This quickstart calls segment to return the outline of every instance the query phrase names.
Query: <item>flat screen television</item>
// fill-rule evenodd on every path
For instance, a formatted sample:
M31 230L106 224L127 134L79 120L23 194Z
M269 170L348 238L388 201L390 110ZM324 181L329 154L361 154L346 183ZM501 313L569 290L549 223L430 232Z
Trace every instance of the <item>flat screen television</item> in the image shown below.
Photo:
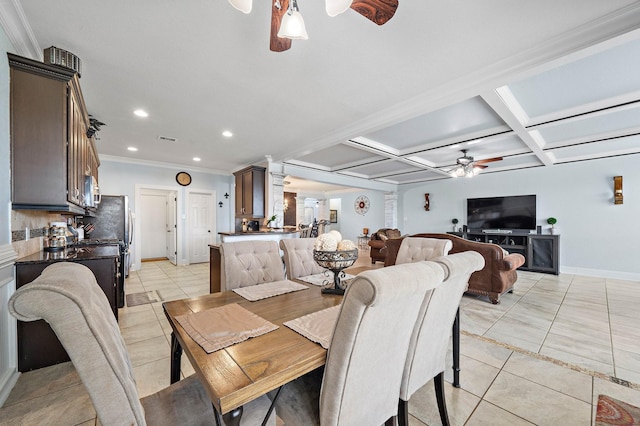
M523 231L536 229L536 195L522 195L520 196L511 196L467 199L467 225L470 230L498 229L505 230Z

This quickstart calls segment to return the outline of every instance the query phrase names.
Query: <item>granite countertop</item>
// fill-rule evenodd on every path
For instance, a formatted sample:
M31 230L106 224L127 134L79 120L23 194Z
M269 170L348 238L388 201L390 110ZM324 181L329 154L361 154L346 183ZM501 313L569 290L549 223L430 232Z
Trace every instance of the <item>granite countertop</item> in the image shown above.
M119 247L116 245L109 245L105 246L96 246L70 247L63 250L55 251L42 251L17 259L15 263L18 264L43 263L50 263L60 261L90 260L95 259L115 258L119 257Z
M230 236L256 235L261 235L284 234L291 234L299 232L299 230L295 230L277 229L278 230L262 231L258 231L236 232L218 232L219 235Z

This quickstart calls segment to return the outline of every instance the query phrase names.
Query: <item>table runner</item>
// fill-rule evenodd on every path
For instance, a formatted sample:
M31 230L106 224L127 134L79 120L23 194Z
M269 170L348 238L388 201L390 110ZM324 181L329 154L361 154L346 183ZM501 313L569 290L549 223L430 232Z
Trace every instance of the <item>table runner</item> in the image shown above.
M333 285L334 279L334 275L332 271L326 271L326 272L305 276L296 278L299 280L305 282L318 286L330 285L329 284ZM354 276L356 275L346 274L345 275L341 282L347 284L356 277Z
M208 354L223 348L266 333L275 330L279 327L269 322L236 304L230 304L225 306L209 309L204 311L177 316L175 318L191 338L199 344Z
M340 304L329 308L306 315L284 323L284 325L288 327L312 341L320 344L323 348L328 349L330 345L335 325L340 309Z
M242 297L250 301L255 301L291 292L308 289L307 286L287 280L281 280L283 281L278 281L244 287L231 290L233 291Z

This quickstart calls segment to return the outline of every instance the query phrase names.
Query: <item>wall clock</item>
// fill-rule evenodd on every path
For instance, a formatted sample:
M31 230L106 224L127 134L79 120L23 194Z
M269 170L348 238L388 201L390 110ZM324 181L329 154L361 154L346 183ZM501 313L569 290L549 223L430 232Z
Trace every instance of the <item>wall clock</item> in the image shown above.
M176 182L182 186L187 186L191 183L192 179L189 173L185 172L180 172L176 174Z
M370 206L370 202L368 197L364 195L361 195L356 198L354 205L355 210L358 214L365 215L368 211Z

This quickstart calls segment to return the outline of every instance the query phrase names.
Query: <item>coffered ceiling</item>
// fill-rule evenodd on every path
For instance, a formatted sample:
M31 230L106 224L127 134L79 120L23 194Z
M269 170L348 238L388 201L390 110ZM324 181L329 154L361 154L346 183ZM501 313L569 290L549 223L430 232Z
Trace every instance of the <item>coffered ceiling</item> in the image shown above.
M491 173L640 153L640 4L634 1L581 0L526 2L495 0L479 2L441 2L401 0L396 16L380 28L351 11L332 19L325 15L323 2L298 2L309 32L309 41L294 41L291 51L276 53L268 51L270 4L255 1L252 13L244 16L224 1L192 1L152 0L99 2L71 0L61 4L44 0L16 1L1 4L2 24L20 54L35 57L51 44L75 53L84 61L81 84L90 113L107 124L99 133L98 149L101 157L137 162L150 161L228 173L271 156L274 161L306 169L362 178L371 181L398 185L448 178L464 148L475 160L502 157L480 173ZM135 108L144 108L151 115L144 121L131 115ZM223 129L234 132L232 139L221 136ZM138 152L127 151L128 146L138 147ZM177 139L169 143L160 136Z

